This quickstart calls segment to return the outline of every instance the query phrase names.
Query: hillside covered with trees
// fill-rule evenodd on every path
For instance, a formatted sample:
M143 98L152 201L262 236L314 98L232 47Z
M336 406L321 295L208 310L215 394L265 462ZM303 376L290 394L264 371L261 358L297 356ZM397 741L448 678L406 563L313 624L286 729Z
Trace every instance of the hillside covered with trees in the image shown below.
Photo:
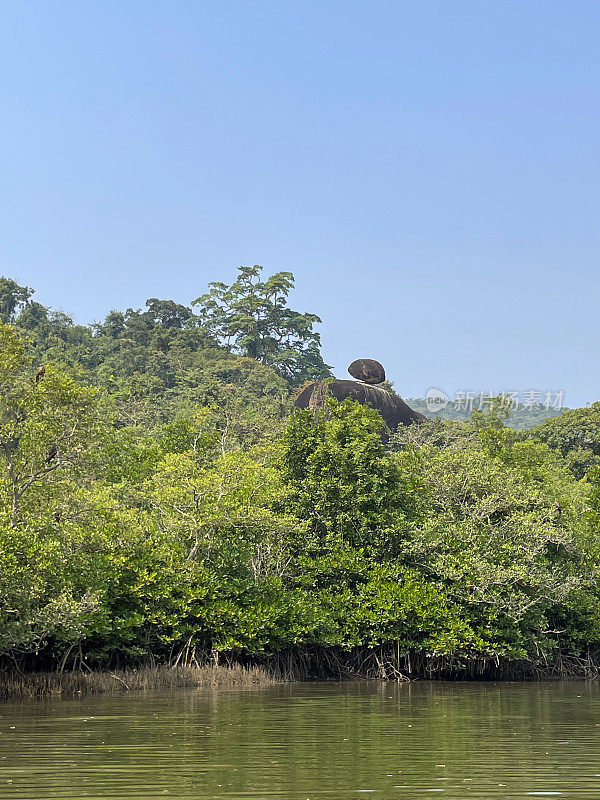
M330 403L327 412L292 411L294 394L308 381L331 375L321 355L317 316L288 307L294 277L285 271L264 279L260 267L242 267L232 285L215 283L189 307L167 300L149 299L144 310L111 311L101 323L85 327L37 302L31 289L0 278L0 658L5 668L63 670L154 663L202 663L208 659L257 660L319 675L533 674L537 670L589 671L600 658L600 405L567 411L526 431L509 427L499 410L400 429L384 446L377 412L349 401Z

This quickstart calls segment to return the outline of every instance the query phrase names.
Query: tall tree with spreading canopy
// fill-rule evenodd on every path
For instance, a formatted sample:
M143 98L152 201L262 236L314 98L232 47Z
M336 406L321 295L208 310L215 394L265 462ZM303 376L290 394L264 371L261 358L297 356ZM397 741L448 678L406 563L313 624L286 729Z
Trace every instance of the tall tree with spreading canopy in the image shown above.
M193 305L198 306L202 320L207 329L216 340L235 351L252 358L272 368L293 385L299 385L307 380L320 379L330 375L330 368L324 362L320 352L320 336L314 329L314 325L322 321L316 314L295 311L287 306L289 292L294 286L294 277L291 272L281 271L262 281L261 276L262 266L239 266L237 279L230 285L220 282L209 283L210 291L193 301Z

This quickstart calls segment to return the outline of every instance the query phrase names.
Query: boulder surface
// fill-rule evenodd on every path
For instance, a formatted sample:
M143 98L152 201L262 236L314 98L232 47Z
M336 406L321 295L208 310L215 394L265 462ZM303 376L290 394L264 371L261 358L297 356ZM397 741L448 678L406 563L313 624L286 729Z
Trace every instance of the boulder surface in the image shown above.
M390 432L395 432L399 425L408 425L427 421L427 417L413 409L398 396L383 388L364 381L340 380L336 379L332 381L320 381L311 383L300 393L294 402L297 408L309 408L317 410L325 407L327 397L331 396L340 401L350 398L364 405L368 405L379 412ZM349 370L354 376L360 370L351 371L355 364L368 362L379 366L381 372L377 373L373 370L369 375L376 377L379 373L385 380L385 372L382 366L378 362L367 359L361 359L352 363ZM365 369L361 374L367 374Z
M373 385L381 383L386 379L385 371L383 365L378 361L371 359L357 359L351 363L348 369L349 374L357 380Z

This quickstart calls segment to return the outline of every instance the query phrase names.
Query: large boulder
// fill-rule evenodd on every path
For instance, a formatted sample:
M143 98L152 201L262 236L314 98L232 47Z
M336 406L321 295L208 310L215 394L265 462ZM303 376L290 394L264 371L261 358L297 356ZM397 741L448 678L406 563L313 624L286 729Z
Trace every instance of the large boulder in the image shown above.
M366 381L339 380L335 379L327 381L320 381L309 384L296 399L295 404L296 408L311 408L317 410L325 407L327 397L331 396L340 401L350 398L364 405L368 405L379 412L390 432L394 432L401 425L409 425L413 423L422 423L428 419L424 415L414 410L398 396L387 390ZM382 366L378 362L367 359L360 359L351 365L353 375L362 370L371 380L379 374L385 379L385 373ZM377 365L381 369L377 372L375 367L354 366L366 363Z
M349 374L358 381L373 385L381 383L386 380L385 370L381 363L372 359L357 359L351 363L348 369Z

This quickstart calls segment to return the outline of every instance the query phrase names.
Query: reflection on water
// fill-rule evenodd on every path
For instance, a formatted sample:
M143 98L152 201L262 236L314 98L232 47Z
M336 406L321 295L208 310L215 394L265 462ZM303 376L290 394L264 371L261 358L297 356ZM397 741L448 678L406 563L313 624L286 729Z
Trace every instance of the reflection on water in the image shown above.
M242 798L294 800L343 800L365 796L406 799L438 794L447 800L542 797L600 799L600 686L591 683L521 684L391 684L358 682L342 684L302 684L251 691L184 691L167 695L0 705L0 798Z

